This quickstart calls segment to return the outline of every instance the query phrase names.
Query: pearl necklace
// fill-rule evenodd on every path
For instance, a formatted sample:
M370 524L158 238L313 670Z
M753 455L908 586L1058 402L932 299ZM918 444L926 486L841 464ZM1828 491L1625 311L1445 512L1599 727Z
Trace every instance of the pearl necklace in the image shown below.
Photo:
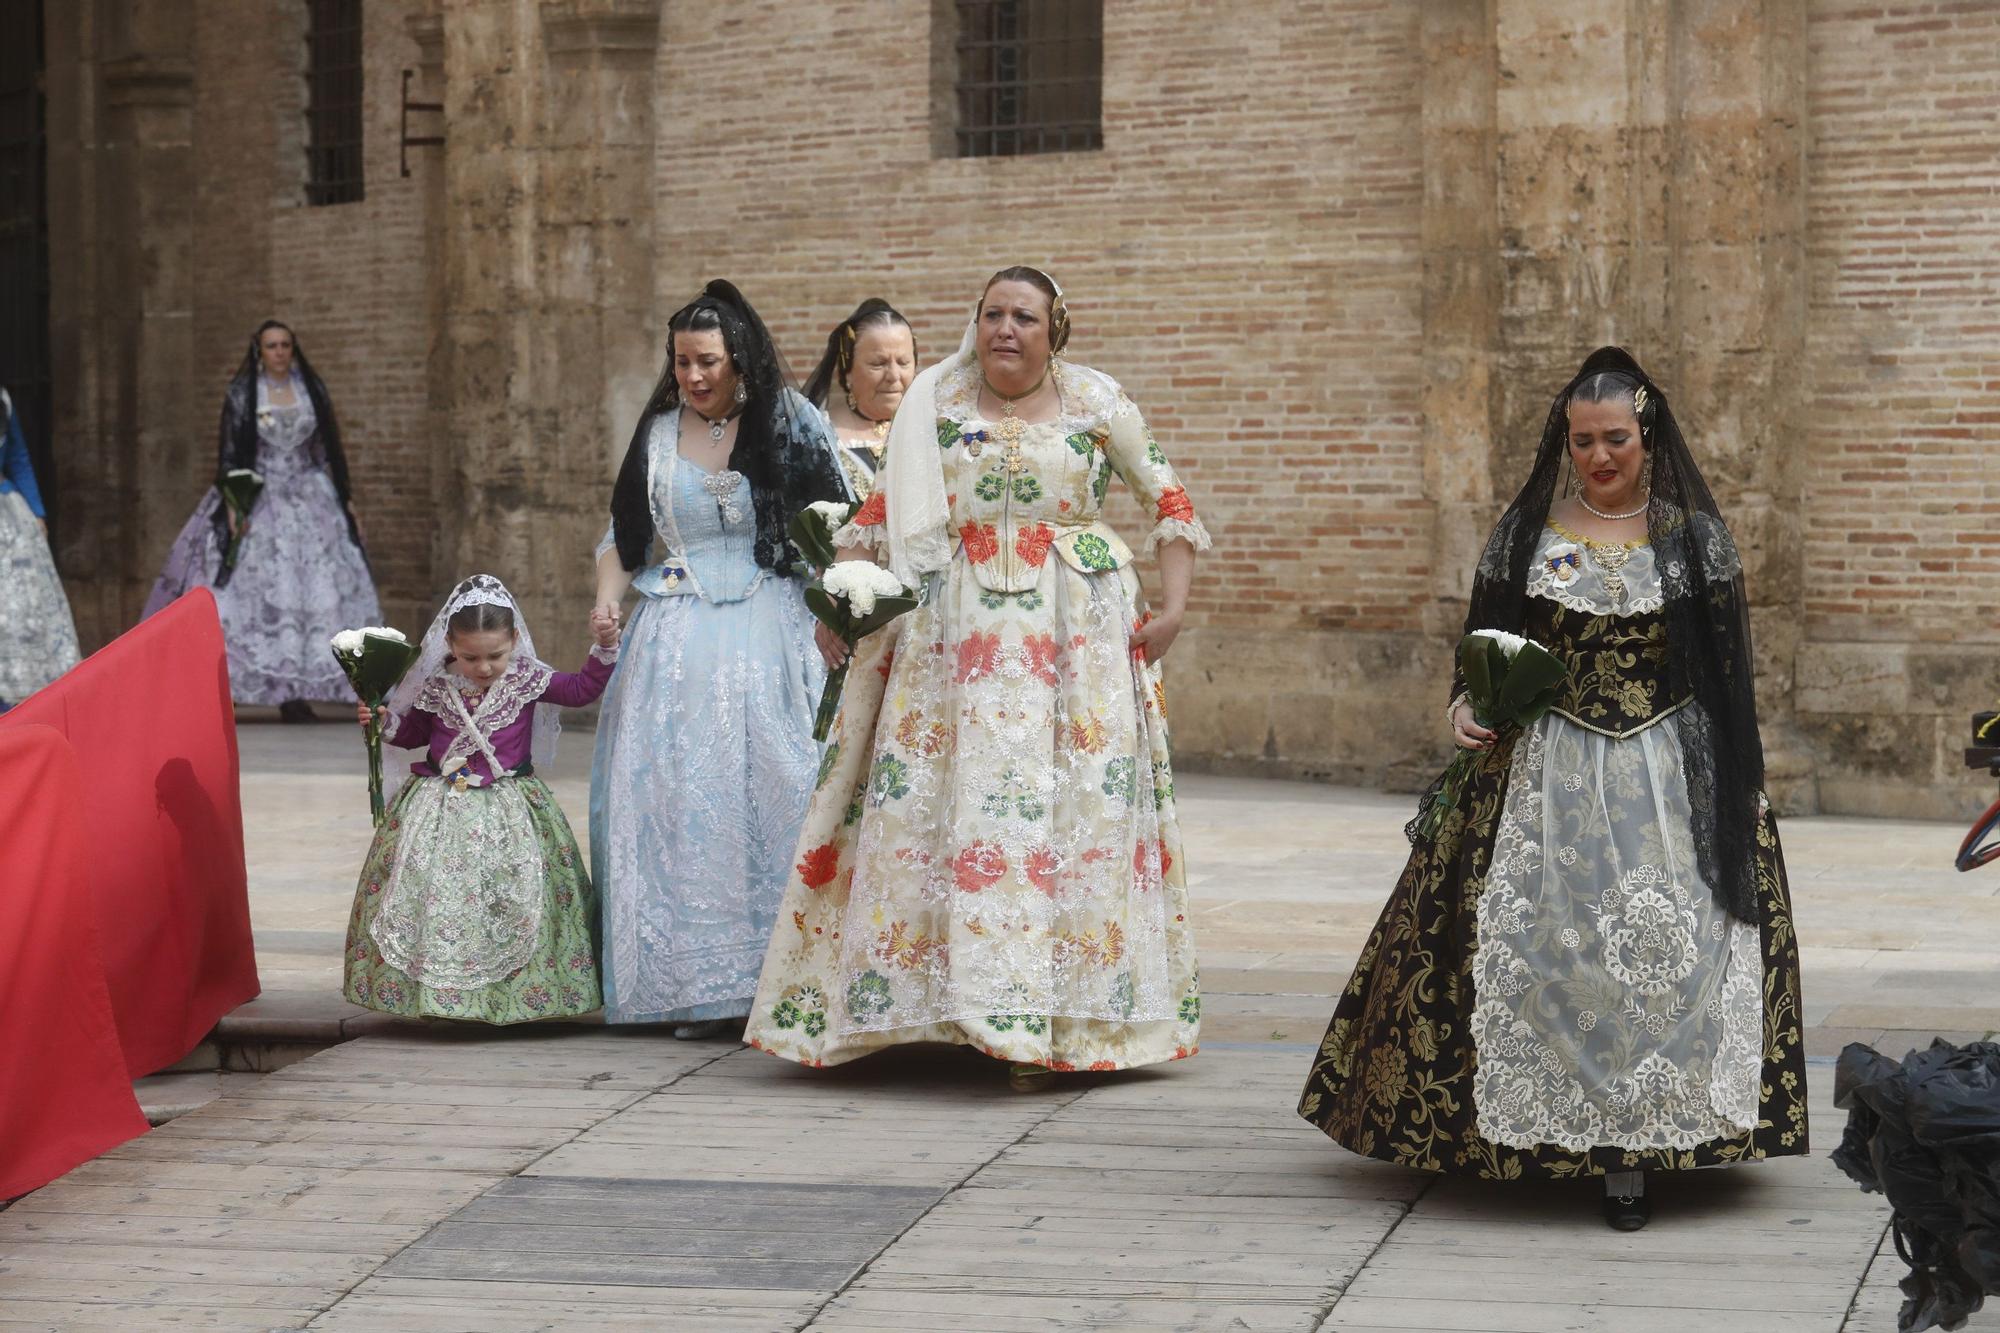
M1577 499L1584 509L1601 520L1610 521L1622 521L1638 517L1646 513L1649 503L1649 497L1641 502L1638 507L1626 513L1620 514L1607 513L1596 508L1580 494Z

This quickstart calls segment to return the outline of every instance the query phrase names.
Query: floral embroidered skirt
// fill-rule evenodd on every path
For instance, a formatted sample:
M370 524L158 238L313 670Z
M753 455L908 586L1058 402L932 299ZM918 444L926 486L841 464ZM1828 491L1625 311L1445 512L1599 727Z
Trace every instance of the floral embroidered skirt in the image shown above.
M78 663L80 650L71 611L40 524L19 492L0 493L0 702L16 704Z
M596 959L597 900L573 834L552 793L538 777L527 776L455 793L443 779L412 776L394 797L361 872L347 934L344 994L349 1001L384 1013L508 1024L591 1013L602 1006ZM385 944L404 969L385 959Z
M1004 594L980 587L961 552L919 608L857 649L767 955L745 1039L768 1052L809 1065L835 1065L899 1043L964 1043L996 1058L1063 1069L1118 1069L1188 1057L1198 1045L1200 1001L1159 674L1127 648L1137 611L1137 582L1128 569L1086 573L1049 559L1034 590Z
M1664 791L1681 783L1678 765L1644 758L1635 741L1612 742L1609 755L1570 755L1581 729L1564 724L1509 738L1481 757L1439 835L1414 850L1342 994L1305 1086L1298 1113L1355 1153L1426 1170L1495 1179L1562 1178L1635 1169L1689 1169L1806 1152L1806 1097L1798 954L1776 823L1766 814L1757 835L1762 922L1705 921L1706 888L1676 893L1687 870L1655 876L1643 862L1675 863L1675 835L1643 822L1630 831L1623 859L1611 855L1612 832L1629 811L1666 809L1670 802L1646 795L1649 765ZM1587 808L1611 812L1611 820L1577 818L1564 804L1593 762L1603 787ZM1740 1108L1728 1045L1750 1033ZM1593 851L1624 874L1587 873ZM1705 1032L1678 1052L1675 1031Z

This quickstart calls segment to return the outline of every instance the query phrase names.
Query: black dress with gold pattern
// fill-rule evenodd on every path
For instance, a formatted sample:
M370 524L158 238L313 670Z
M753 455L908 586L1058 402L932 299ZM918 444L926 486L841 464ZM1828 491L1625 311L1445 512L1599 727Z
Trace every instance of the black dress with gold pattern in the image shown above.
M1606 553L1551 525L1538 548L1525 634L1563 657L1572 668L1553 712L1529 729L1511 731L1480 757L1435 839L1418 842L1342 993L1304 1089L1298 1112L1350 1151L1421 1169L1499 1179L1556 1178L1635 1169L1687 1169L1807 1151L1799 961L1778 834L1767 811L1758 826L1755 872L1763 918L1752 925L1727 916L1701 881L1692 853L1677 720L1689 700L1667 697L1667 636L1650 550L1633 543L1609 570L1592 557Z

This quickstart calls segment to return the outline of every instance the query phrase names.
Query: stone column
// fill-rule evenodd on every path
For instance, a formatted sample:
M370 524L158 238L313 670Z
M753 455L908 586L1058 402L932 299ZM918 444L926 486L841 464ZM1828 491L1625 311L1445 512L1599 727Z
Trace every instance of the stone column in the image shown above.
M448 223L443 325L457 515L446 517L444 548L453 575L487 568L507 579L536 625L544 654L566 661L581 652L591 588L590 553L605 524L612 471L658 358L651 336L654 94L660 0L547 0L538 6L452 6L445 11L446 92L445 213Z
M194 434L193 361L193 7L191 0L50 6L50 207L59 474L71 511L61 555L85 647L93 649L130 625L187 508L187 478L213 469L213 434Z
M434 496L452 496L456 461L446 442L450 441L451 379L450 341L446 334L448 245L446 174L443 148L429 146L403 149L408 169L419 182L426 322L424 439L429 448L429 492ZM411 101L444 103L446 86L446 28L440 0L426 0L405 18L406 30L418 48L417 76L409 90ZM436 593L460 575L446 566L445 535L452 529L446 520L433 529L427 582ZM418 138L445 135L443 113L413 113L407 133Z
M1676 414L1744 551L1758 642L1760 704L1774 799L1793 811L1812 807L1810 771L1792 724L1792 671L1802 624L1799 518L1805 438L1801 396L1805 301L1803 157L1804 1L1594 0L1558 7L1535 0L1452 0L1425 7L1427 85L1423 110L1427 489L1437 501L1437 631L1455 634L1480 540L1528 472L1552 396L1591 349L1608 342L1627 346L1671 392Z
M1811 754L1795 723L1795 673L1804 620L1802 511L1808 441L1804 398L1807 285L1805 266L1806 17L1802 0L1685 0L1671 7L1666 173L1674 183L1666 232L1669 353L1676 412L1741 549L1751 603L1758 672L1759 709L1771 798L1784 812L1803 813L1817 808Z

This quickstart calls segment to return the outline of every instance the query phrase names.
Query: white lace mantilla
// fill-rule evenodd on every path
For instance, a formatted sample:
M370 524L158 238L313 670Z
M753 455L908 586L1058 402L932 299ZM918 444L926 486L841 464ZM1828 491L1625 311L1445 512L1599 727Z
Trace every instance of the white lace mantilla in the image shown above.
M1478 903L1472 1030L1479 1058L1473 1088L1480 1134L1509 1147L1680 1149L1743 1133L1756 1124L1762 1048L1761 961L1757 926L1734 920L1718 907L1693 858L1677 717L1622 741L1605 737L1550 713L1525 734L1517 746L1488 878Z
M442 672L431 677L418 696L414 705L460 727L440 761L441 768L455 759L465 760L482 749L480 732L488 739L514 723L525 709L535 705L548 685L554 670L541 661L516 657L502 676L485 693L472 717L473 727L458 725L461 714L453 696L467 696L461 678Z

